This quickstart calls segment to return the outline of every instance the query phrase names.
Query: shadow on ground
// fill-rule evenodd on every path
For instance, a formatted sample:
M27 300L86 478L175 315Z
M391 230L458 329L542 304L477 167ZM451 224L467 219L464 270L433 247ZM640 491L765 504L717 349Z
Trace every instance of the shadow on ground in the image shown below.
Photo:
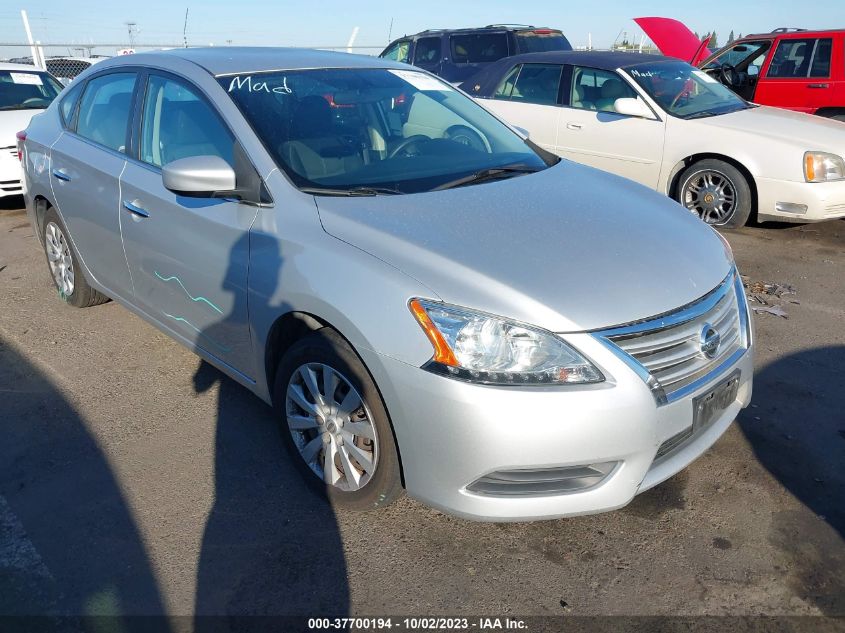
M841 543L845 536L845 475L842 470L845 459L845 415L842 404L845 387L845 346L832 346L803 351L777 360L755 374L754 402L758 407L745 409L738 418L738 422L760 463L777 479L780 484L814 513L816 517L797 511L781 511L773 516L769 540L793 561L793 591L812 602L824 613L830 615L845 615L845 558ZM833 529L824 529L824 522Z

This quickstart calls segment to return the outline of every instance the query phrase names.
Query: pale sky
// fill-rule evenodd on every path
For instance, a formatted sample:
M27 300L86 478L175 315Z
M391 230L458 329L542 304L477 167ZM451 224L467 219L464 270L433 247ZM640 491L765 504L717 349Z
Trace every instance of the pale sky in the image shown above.
M594 47L609 47L623 30L638 42L640 32L631 18L650 15L674 17L701 34L715 29L722 44L732 29L736 34L768 31L778 27L845 28L845 0L822 0L806 3L789 0L710 0L703 2L604 0L597 2L576 2L538 0L528 3L499 0L472 1L438 0L393 3L328 0L312 2L277 0L204 0L200 3L183 0L145 0L141 2L107 2L92 0L40 0L36 3L5 0L0 8L0 44L26 41L19 10L27 9L35 39L47 42L102 43L128 45L127 21L137 22L136 43L181 45L186 7L189 11L187 34L188 45L233 45L345 46L354 27L360 28L356 44L383 47L387 42L392 18L392 38L430 28L451 28L499 23L518 23L560 28L575 46L586 44L590 33ZM0 57L28 55L28 48L0 47ZM47 54L67 54L67 51L48 50ZM94 52L115 53L113 48Z

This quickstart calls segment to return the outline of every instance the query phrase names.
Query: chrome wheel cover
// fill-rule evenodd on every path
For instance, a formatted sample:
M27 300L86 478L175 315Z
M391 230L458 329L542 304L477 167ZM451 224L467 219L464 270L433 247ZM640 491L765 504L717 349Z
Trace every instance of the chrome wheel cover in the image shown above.
M56 285L62 297L68 297L74 293L74 267L69 245L60 227L53 222L49 222L45 230L45 245L48 261Z
M377 467L379 451L378 437L371 413L358 392L342 373L324 364L309 363L299 367L290 378L285 395L285 409L287 425L297 449L309 468L328 485L344 491L359 490L368 483Z
M698 215L704 222L714 225L720 225L729 221L734 215L737 205L737 193L734 183L723 173L713 170L704 170L694 174L686 181L682 193L682 202L688 210Z

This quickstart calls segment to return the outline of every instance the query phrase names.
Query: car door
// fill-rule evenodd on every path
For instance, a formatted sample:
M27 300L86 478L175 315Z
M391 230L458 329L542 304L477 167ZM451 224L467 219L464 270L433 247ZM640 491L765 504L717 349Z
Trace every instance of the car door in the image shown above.
M840 109L840 114L842 114L841 110L845 109L845 33L840 32L834 39L834 53L832 59L832 96L830 106Z
M763 71L764 76L758 83L755 99L758 103L791 109L802 112L813 113L820 108L831 106L834 87L832 76L832 60L833 38L784 37L778 41L775 49Z
M652 188L657 187L663 155L665 124L655 116L653 119L621 115L615 112L614 103L617 98L637 98L637 93L618 72L587 67L573 66L567 74L568 81L565 87L564 107L560 111L557 140L558 153L572 160L623 176Z
M219 156L235 168L236 142L232 133L200 90L182 79L169 75L152 73L143 79L146 84L145 96L139 106L133 151L121 178L121 208L124 246L129 267L133 275L136 305L172 332L250 378L255 375L251 359L247 304L247 280L249 257L249 230L257 208L231 199L179 195L164 188L161 168L174 160L195 156Z
M421 37L417 39L414 45L413 56L413 65L424 69L434 74L440 74L442 57L442 41L440 36L435 36L431 37Z
M554 153L558 152L557 141L558 126L560 115L559 99L563 66L559 64L517 64L506 73L492 96L492 100L484 102L485 106L510 124L528 131L533 142Z
M54 200L66 225L80 258L91 275L109 294L125 298L131 297L131 280L123 252L120 235L119 177L126 163L126 152L134 91L138 73L121 71L95 76L88 81L68 130L63 133L51 149L51 178Z

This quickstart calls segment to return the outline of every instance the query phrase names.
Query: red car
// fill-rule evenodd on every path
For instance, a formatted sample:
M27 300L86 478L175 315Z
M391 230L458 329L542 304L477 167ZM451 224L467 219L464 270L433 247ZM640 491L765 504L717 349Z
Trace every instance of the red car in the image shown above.
M759 104L784 108L845 121L845 29L831 30L777 29L769 33L744 36L700 61L702 45L682 23L666 18L637 18L636 21L665 54L680 57L697 65L729 87L746 100Z

